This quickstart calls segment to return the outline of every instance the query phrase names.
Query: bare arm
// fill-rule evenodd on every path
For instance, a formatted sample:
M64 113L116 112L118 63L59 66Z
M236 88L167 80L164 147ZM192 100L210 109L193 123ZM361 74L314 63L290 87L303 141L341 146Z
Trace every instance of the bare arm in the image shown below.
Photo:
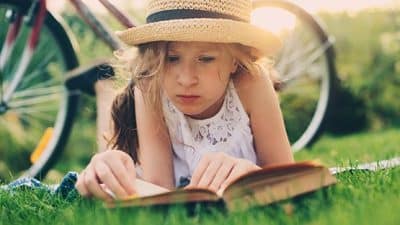
M269 75L265 74L262 74L254 76L245 74L236 78L235 82L240 98L250 118L251 128L253 133L257 157L261 167L267 165L294 162L293 157L287 135L285 129L282 114L280 108L279 102Z
M174 185L172 155L171 145L168 133L167 128L161 118L157 118L154 112L151 112L149 108L145 104L141 91L137 88L135 88L135 101L136 117L139 143L138 156L143 173L143 179L155 184L171 189L175 186Z

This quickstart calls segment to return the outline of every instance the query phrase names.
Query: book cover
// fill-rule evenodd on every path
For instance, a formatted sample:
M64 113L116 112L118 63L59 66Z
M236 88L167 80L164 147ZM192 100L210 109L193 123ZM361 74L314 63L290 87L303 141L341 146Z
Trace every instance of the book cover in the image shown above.
M287 199L303 194L311 192L336 183L336 179L330 172L328 168L313 162L308 161L289 164L267 167L243 175L235 180L224 190L219 190L217 193L207 189L197 188L192 188L169 190L142 180L138 179L136 184L137 194L122 200L117 200L112 203L107 203L105 207L134 207L156 205L164 205L181 203L202 202L223 202L227 209L231 211L243 210L253 206L266 205L275 202Z

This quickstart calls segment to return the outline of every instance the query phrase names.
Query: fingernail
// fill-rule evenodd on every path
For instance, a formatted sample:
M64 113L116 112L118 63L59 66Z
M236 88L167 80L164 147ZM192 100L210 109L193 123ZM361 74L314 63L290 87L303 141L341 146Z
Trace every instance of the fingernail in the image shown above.
M137 193L135 192L137 192L135 187L133 184L130 188L129 186L128 195L132 195Z
M135 193L133 194L132 194L124 198L122 199L125 200L135 199L139 197L139 195Z

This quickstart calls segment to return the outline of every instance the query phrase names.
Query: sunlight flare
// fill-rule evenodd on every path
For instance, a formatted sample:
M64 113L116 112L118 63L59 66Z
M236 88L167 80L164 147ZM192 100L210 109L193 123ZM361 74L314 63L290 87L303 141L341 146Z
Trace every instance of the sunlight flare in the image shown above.
M251 23L257 26L270 31L278 35L279 34L283 32L284 30L288 30L293 29L296 23L296 17L292 14L288 13L288 12L281 9L266 7L262 7L264 8L260 8L253 11L251 17Z

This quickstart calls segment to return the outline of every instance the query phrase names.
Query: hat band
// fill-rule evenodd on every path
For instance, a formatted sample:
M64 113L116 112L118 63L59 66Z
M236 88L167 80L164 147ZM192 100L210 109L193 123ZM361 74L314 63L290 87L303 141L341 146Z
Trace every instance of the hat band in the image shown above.
M166 10L154 13L150 15L146 18L146 23L151 23L170 20L183 19L204 18L212 18L227 19L244 22L248 22L247 20L231 15L224 14L220 13L201 10L185 9L176 9L172 10Z

